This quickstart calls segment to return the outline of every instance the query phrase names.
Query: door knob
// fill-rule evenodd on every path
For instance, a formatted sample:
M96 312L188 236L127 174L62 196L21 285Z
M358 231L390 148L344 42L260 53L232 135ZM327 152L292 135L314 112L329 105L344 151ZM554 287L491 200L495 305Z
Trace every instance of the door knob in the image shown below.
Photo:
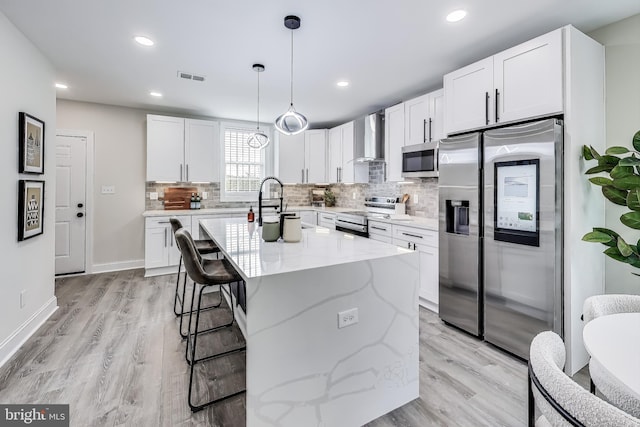
M82 208L83 207L83 203L78 203L77 206L78 208Z
M84 216L85 215L81 212L80 212L75 215L79 218L80 218Z

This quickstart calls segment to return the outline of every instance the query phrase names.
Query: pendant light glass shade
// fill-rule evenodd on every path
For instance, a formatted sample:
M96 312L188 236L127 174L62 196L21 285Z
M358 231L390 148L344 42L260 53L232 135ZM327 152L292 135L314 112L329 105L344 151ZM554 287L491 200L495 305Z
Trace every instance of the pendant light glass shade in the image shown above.
M256 71L258 76L257 93L257 116L256 131L249 135L247 139L247 144L252 148L257 149L261 149L266 147L270 143L270 138L264 133L260 131L259 113L260 111L260 91L259 76L265 69L264 65L260 64L253 64L252 69Z
M293 56L294 52L293 47L293 30L294 30L300 27L300 18L296 16L287 16L284 20L285 27L291 30L291 55L290 94L290 105L289 109L275 120L275 128L281 133L287 135L294 135L302 132L308 128L309 124L307 118L302 114L296 111L293 104Z

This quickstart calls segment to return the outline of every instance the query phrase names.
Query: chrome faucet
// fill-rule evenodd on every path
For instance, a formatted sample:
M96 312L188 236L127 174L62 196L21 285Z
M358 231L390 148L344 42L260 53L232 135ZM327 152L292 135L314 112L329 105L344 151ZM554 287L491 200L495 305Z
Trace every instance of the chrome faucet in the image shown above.
M283 203L283 183L277 178L273 176L268 176L262 180L259 191L258 200L258 225L262 227L262 209L263 205L262 203L263 199L263 195L262 191L264 183L269 180L273 180L277 181L280 186L280 194L279 201L280 199L279 209L282 213ZM265 205L265 207L272 207L276 208L276 213L278 213L277 209L279 205Z

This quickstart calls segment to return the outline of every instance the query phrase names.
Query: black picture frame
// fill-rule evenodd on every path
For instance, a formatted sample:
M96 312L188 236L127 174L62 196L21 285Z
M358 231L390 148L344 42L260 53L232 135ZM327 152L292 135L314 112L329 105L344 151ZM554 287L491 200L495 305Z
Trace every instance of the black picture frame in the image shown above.
M45 189L45 181L27 180L19 180L18 197L18 241L26 240L44 233L44 211Z
M19 173L32 174L44 174L45 135L45 123L41 120L24 112L19 112Z

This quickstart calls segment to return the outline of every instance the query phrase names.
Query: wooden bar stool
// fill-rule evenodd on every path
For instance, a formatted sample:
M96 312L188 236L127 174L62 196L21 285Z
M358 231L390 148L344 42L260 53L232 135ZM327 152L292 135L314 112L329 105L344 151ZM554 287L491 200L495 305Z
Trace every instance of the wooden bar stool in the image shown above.
M179 293L179 288L182 260L182 251L181 253L174 296L174 314L181 317L180 320L180 334L182 338L186 338L187 334L183 332L183 314L188 314L184 312L184 301L186 293L187 275L185 271L182 292L182 297ZM212 240L194 240L194 242L196 249L200 255L219 254L220 250ZM177 217L174 216L169 219L175 239L175 232L183 228L182 224ZM203 309L210 309L219 307L221 302L220 302ZM178 242L176 238L176 244L180 250Z
M188 231L180 228L175 234L176 240L181 251L187 273L194 283L194 289L189 316L189 328L187 336L186 355L187 361L190 365L190 373L188 397L188 402L192 411L198 411L209 405L213 404L245 392L245 388L213 399L205 403L193 403L193 390L194 368L197 363L226 356L246 350L246 345L206 356L207 357L196 358L196 352L199 334L216 331L233 325L235 312L231 288L231 284L243 282L242 278L226 259L215 260L204 260L196 249L195 244ZM202 309L201 305L203 292L208 286L220 286L220 296L222 300L222 292L228 292L231 311L231 318L230 322L201 331L199 329L200 316ZM197 305L194 310L196 292L198 295ZM195 313L195 323L192 321Z

